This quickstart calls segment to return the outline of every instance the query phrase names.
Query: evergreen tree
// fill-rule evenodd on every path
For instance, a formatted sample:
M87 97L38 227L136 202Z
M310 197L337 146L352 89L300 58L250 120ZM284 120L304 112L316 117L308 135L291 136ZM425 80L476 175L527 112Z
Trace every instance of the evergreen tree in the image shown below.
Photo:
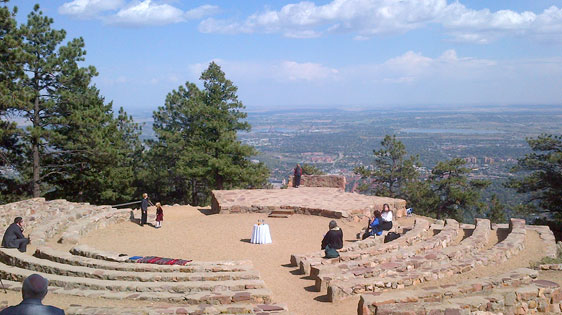
M355 168L355 173L360 175L365 179L370 181L360 190L367 191L371 190L375 195L391 197L405 197L405 188L407 183L413 181L417 181L420 173L415 169L419 162L417 156L413 156L407 157L405 146L400 140L397 140L395 135L386 135L381 143L382 148L377 151L373 150L374 160L372 168L368 168L363 166Z
M317 167L311 164L306 164L306 163L302 165L303 176L304 175L325 175L325 173Z
M492 197L490 204L488 208L487 218L493 223L503 223L507 221L507 219L505 211L505 207L499 200L495 194Z
M244 121L246 114L242 111L244 107L236 95L237 89L216 63L212 62L199 78L203 81L204 90L200 90L195 84L189 82L168 94L165 105L154 112L154 123L153 127L157 137L156 141L149 142L151 149L149 153L150 164L149 169L153 175L148 184L160 199L194 204L202 204L208 202L211 189L221 189L259 187L266 185L269 171L262 163L253 163L248 159L257 153L252 147L242 144L237 138L237 132L250 130L250 125Z
M508 182L507 186L515 189L520 193L529 193L530 197L529 204L527 208L532 209L536 206L542 211L552 213L558 221L562 219L562 136L543 134L535 138L530 138L526 140L533 152L518 160L518 165L511 170L514 172L525 171L528 175L521 178L515 178Z
M27 23L21 26L19 30L22 36L22 49L24 53L23 65L25 73L19 82L22 86L23 93L15 109L32 124L25 129L23 141L26 145L26 156L31 156L31 160L26 160L22 173L31 169L31 184L33 197L41 196L41 184L45 177L58 172L50 167L43 169L42 160L45 154L50 154L49 141L53 134L52 119L57 116L56 107L60 97L65 97L77 88L82 90L89 85L91 77L97 74L93 67L82 68L78 66L78 62L83 61L85 53L83 38L70 40L66 45L61 46L66 34L65 30L55 30L51 28L52 19L44 16L39 9L39 5L35 5L33 11L29 14Z
M456 158L449 161L439 162L432 170L428 184L424 189L430 189L423 192L426 198L426 206L430 207L422 210L427 213L439 218L453 218L461 222L465 214L473 215L480 212L484 206L480 200L480 190L488 186L490 182L482 180L475 180L469 181L467 177L471 170L464 167L465 161L459 158Z
M21 174L17 173L17 166L21 164L23 160L23 149L21 144L18 140L19 132L15 122L10 121L11 111L17 104L21 96L21 87L18 83L23 75L23 66L20 60L23 56L21 38L15 18L17 12L17 8L9 9L6 5L0 8L0 204L14 201L26 197L25 190L25 182ZM1 2L8 2L7 0Z

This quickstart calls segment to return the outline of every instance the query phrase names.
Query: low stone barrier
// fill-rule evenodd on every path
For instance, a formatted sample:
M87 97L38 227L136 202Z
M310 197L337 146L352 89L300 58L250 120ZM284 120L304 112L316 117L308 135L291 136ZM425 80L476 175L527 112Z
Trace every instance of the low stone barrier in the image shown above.
M300 187L326 187L337 188L345 191L346 185L346 180L345 176L341 175L301 175ZM290 176L288 182L288 187L291 188L294 186L293 183L294 176Z
M290 314L286 305L282 304L237 304L217 305L202 304L195 306L158 306L136 307L100 307L73 305L65 311L67 315L87 315L110 314L139 314L150 315L173 314L257 314L266 315L271 314L286 315Z
M60 243L67 244L77 244L81 236L93 230L101 229L113 224L124 222L131 219L132 214L132 210L128 209L115 209L107 206L99 209L100 212L91 216L83 217L67 228L59 240Z
M203 262L197 261L191 262L185 266L175 265L162 265L139 263L122 263L73 255L67 252L61 252L46 246L43 246L36 249L34 256L43 259L53 261L64 264L76 266L81 266L99 269L141 272L232 272L248 271L253 270L252 262L248 260L234 261L208 261ZM118 256L114 254L108 253L112 256Z

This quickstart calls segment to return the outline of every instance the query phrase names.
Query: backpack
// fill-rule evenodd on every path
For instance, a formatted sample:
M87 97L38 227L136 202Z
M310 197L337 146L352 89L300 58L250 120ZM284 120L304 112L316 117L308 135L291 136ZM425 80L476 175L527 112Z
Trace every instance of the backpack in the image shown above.
M400 237L400 234L398 233L392 232L388 232L384 239L384 243L387 243L396 239Z

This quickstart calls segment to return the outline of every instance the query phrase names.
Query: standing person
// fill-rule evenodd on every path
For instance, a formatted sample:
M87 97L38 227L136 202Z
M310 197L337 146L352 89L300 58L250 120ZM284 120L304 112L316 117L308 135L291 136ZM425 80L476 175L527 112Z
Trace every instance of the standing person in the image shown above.
M158 203L157 201L156 206L156 228L161 228L163 219L163 209L159 201Z
M321 249L325 250L325 258L334 258L339 257L339 252L338 254L337 249L341 249L343 246L343 231L337 226L337 222L334 220L329 221L329 231L325 235L322 241Z
M148 195L147 193L143 193L143 198L141 204L141 218L140 225L142 226L147 223L147 216L148 206L154 206L150 200L148 199Z
M294 187L297 188L301 185L300 184L302 173L302 169L300 165L301 164L297 164L294 170Z
M25 252L27 246L30 242L30 238L25 238L23 234L23 221L22 217L16 217L11 225L7 229L4 234L2 241L2 247L9 248L17 248L21 252Z
M22 288L22 293L23 301L17 305L9 307L0 312L0 315L63 315L66 313L62 309L52 306L42 304L42 301L48 292L48 280L37 274L32 274L23 281Z

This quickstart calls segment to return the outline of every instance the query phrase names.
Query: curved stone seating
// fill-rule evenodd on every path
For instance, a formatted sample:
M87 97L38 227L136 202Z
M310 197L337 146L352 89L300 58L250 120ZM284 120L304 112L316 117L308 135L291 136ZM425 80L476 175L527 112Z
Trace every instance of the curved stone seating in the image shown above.
M485 312L517 314L560 312L560 303L562 299L562 291L557 283L543 280L532 280L537 277L538 272L525 268L521 268L502 275L471 280L457 285L445 285L437 287L430 287L419 290L365 294L361 296L358 308L358 315L387 314L449 314L461 314L473 312Z
M247 289L243 291L230 291L226 290L208 291L200 291L187 294L183 293L163 291L145 292L123 291L98 290L79 288L72 286L63 286L53 285L49 279L50 284L49 289L49 294L61 294L80 297L113 299L122 300L141 300L160 301L180 303L184 305L200 305L204 304L211 305L222 305L238 303L261 304L271 304L271 291L265 288L259 289ZM4 285L7 290L16 291L21 291L21 281L8 280L4 279ZM45 277L50 277L49 275L41 274Z
M162 314L215 314L258 314L265 315L269 314L288 315L289 313L286 305L278 304L239 304L215 305L211 305L205 304L189 306L167 306L133 307L98 307L74 305L66 310L66 314L73 315L127 314L161 315Z
M416 285L422 282L439 279L455 274L466 272L479 265L487 265L493 263L501 263L524 248L525 230L525 224L524 220L516 219L511 219L510 223L511 229L509 234L502 242L498 243L490 249L470 252L465 252L461 259L455 255L449 261L448 256L431 254L425 256L426 261L421 261L420 266L414 269L400 270L386 275L382 277L341 280L331 280L328 288L328 295L331 301L337 301L345 298L351 295L366 292L389 290Z
M423 219L417 218L412 229L405 233L399 238L391 242L385 244L381 242L383 236L372 238L368 238L345 246L339 250L340 256L338 259L323 259L324 253L323 251L307 254L299 255L291 254L291 264L294 266L299 266L301 272L307 275L311 273L311 267L320 264L332 264L342 261L359 259L368 255L375 255L394 250L398 248L410 245L422 240L426 237L429 225L428 221Z
M110 270L132 271L137 272L225 272L248 271L253 269L252 262L248 260L240 261L225 261L191 262L187 265L183 266L177 265L161 265L137 263L122 263L91 258L73 255L67 252L58 251L47 246L43 246L36 249L34 256L44 259L68 265L88 267L92 268Z
M556 244L555 237L552 231L548 226L528 225L526 229L535 231L538 233L541 240L543 244L543 248L545 249L545 257L553 258L557 257L557 249Z
M417 268L421 265L426 257L426 251L438 248L445 248L456 239L459 229L459 225L457 221L448 219L447 224L437 235L411 246L407 247L397 247L395 250L378 255L364 255L361 259L329 265L316 265L311 268L311 276L315 277L315 289L320 292L327 289L329 284L332 280L343 280L348 281L357 277L362 278L383 277L387 274L395 271L402 272Z
M128 209L115 209L110 207L106 207L99 212L91 216L84 217L78 220L68 227L59 240L60 243L73 244L77 244L81 236L93 230L100 229L112 224L123 222L129 220L132 214L132 210Z
M30 237L33 241L33 245L41 245L45 244L45 242L53 237L62 230L73 224L76 220L89 215L97 210L94 208L81 208L83 209L78 209L74 212L69 214L55 216L52 220L45 222L42 224L34 227L32 232L30 233Z
M119 280L149 282L150 281L155 282L160 281L164 282L177 281L215 281L238 280L255 280L259 279L259 272L252 270L237 272L222 272L218 273L212 272L169 272L165 273L157 272L139 272L111 270L101 270L89 267L73 266L45 260L22 253L15 249L10 249L0 248L0 261L8 265L45 273L76 277L111 280Z

